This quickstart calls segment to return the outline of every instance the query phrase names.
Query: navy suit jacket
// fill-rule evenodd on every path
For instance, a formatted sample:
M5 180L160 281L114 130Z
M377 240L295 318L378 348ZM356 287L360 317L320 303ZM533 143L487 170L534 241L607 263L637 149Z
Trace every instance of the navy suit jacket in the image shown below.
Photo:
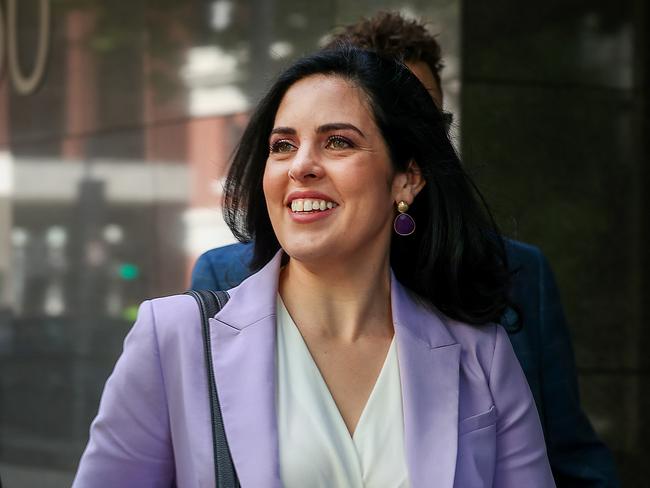
M510 268L516 270L512 298L523 314L523 329L508 335L530 386L543 427L549 460L558 488L605 487L610 488L619 486L614 463L610 452L598 438L580 405L577 377L571 341L554 276L546 259L537 247L510 240L506 243ZM220 290L231 289L253 273L248 266L252 253L252 244L235 244L208 251L200 256L193 270L191 288ZM506 313L501 322L507 329L512 329L513 313Z

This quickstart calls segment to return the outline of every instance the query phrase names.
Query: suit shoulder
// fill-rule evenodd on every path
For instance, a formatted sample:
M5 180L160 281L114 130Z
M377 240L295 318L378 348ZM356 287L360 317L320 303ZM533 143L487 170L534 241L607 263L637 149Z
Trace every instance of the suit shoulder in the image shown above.
M211 249L200 255L197 262L204 262L212 264L215 263L228 263L234 258L245 256L252 252L252 243L236 243Z
M170 315L176 314L180 311L184 311L186 312L190 309L196 308L196 300L191 295L183 294L176 294L167 296L153 298L149 300L155 313L162 313Z
M200 329L201 325L201 320L198 307L194 298L189 295L182 294L156 298L149 300L154 328L160 344L175 340L180 336L187 333L189 330Z
M507 239L506 242L506 250L510 269L530 272L534 270L550 270L550 265L546 257L541 250L536 246L521 242Z
M540 248L534 245L511 239L505 239L505 245L507 254L509 258L516 257L520 258L522 257L530 259L538 259L544 256Z

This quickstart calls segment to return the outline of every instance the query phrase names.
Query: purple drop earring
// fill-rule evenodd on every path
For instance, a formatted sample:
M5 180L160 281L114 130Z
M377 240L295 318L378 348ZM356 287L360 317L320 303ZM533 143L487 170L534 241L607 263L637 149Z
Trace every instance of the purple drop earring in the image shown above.
M409 205L404 201L400 201L397 205L397 209L400 213L396 217L394 221L394 230L398 235L403 236L407 236L413 234L415 230L416 225L414 219L410 215L406 213L409 209Z

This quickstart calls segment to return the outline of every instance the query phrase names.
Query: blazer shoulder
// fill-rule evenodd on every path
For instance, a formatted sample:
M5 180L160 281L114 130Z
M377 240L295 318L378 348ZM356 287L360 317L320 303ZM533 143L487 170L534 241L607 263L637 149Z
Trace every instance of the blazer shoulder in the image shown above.
M201 325L201 319L198 307L194 298L189 295L181 294L151 299L149 302L151 309L151 318L153 327L158 341L159 347L164 350L167 346L177 344L192 331L196 332L200 331Z
M541 249L537 246L532 244L512 239L506 238L505 243L507 250L512 250L510 251L515 252L533 255L541 255L542 253Z
M543 253L539 247L526 243L509 239L505 239L505 246L510 268L515 269L523 267L530 268L531 266L538 267L542 261L547 261Z

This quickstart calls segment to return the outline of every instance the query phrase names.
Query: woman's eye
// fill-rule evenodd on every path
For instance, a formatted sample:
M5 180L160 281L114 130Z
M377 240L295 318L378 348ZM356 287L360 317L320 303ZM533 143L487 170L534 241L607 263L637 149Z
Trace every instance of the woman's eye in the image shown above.
M269 150L273 153L283 153L293 151L294 147L292 143L286 140L279 140L272 143Z
M326 146L327 148L336 149L348 149L352 147L351 142L344 138L340 136L333 136L328 138Z

